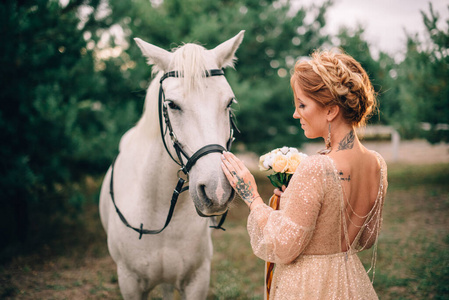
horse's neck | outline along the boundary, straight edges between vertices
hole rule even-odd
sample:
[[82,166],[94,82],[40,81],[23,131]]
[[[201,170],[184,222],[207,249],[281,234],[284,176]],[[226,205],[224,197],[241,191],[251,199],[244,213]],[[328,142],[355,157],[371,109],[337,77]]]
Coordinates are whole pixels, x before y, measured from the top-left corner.
[[146,141],[150,141],[154,139],[161,139],[159,120],[158,100],[159,88],[159,81],[162,74],[158,74],[152,81],[147,91],[145,100],[144,109],[142,116],[136,126],[136,130],[139,137],[139,141],[145,142]]
[[117,182],[123,183],[123,189],[128,192],[121,197],[127,201],[136,203],[137,207],[145,209],[149,206],[153,209],[165,209],[171,198],[172,193],[177,181],[177,172],[179,168],[171,159],[166,152],[160,137],[149,137],[136,126],[126,133],[123,137],[120,143],[120,153],[116,171]]

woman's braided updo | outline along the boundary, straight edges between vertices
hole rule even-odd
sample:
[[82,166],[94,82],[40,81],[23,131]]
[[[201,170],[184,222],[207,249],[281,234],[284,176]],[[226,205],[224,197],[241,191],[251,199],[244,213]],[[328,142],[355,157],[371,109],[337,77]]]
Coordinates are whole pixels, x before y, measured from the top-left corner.
[[312,60],[306,61],[298,61],[295,66],[294,73],[291,78],[291,85],[294,91],[294,85],[298,85],[307,96],[324,106],[337,105],[341,108],[344,119],[354,126],[360,126],[365,124],[366,120],[377,106],[375,92],[366,72],[356,60],[347,54],[335,53],[324,51],[317,51],[312,54]]

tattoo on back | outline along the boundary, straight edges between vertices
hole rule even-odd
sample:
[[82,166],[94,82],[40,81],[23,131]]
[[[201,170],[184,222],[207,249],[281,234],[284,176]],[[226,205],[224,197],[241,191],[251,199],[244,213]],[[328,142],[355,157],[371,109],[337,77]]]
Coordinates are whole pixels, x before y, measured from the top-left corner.
[[348,183],[351,179],[350,175],[349,173],[348,177],[344,177],[343,178],[344,174],[341,170],[339,173],[339,175],[341,180],[344,181],[348,181]]
[[355,137],[354,130],[351,130],[340,142],[338,146],[338,150],[337,151],[349,149],[353,149]]

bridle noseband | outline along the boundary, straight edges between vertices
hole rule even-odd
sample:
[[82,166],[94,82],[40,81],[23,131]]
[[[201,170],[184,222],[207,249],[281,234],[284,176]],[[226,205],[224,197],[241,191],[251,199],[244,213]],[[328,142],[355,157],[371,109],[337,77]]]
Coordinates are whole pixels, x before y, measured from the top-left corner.
[[[174,133],[168,114],[167,106],[164,102],[165,96],[162,84],[165,79],[171,77],[179,78],[184,76],[181,72],[175,71],[171,71],[163,75],[160,80],[160,84],[158,100],[159,123],[162,140],[166,151],[174,162],[181,167],[178,173],[178,181],[173,193],[170,207],[165,224],[161,230],[148,230],[143,228],[142,222],[139,229],[130,225],[115,203],[113,185],[114,164],[118,156],[113,160],[111,168],[110,194],[117,213],[124,224],[128,227],[139,233],[139,240],[145,234],[157,234],[163,231],[169,225],[178,198],[181,193],[189,189],[189,187],[183,187],[186,182],[180,175],[181,171],[188,177],[189,172],[195,163],[202,157],[208,154],[217,152],[222,153],[223,151],[230,150],[234,137],[233,138],[234,129],[239,132],[234,120],[234,116],[231,109],[229,113],[230,125],[230,136],[225,149],[222,145],[216,144],[210,144],[203,147],[196,151],[192,156],[188,156]],[[224,76],[224,71],[221,69],[212,69],[205,72],[204,77],[220,76]],[[168,131],[174,149],[175,149],[178,160],[176,160],[169,150],[166,143],[165,138]],[[222,226],[225,220],[228,210],[222,216],[217,226],[209,226],[212,228],[225,230]],[[206,216],[202,214],[197,209],[197,213],[203,217],[214,217],[212,216]],[[182,155],[187,159],[187,163],[183,162]],[[163,124],[165,121],[165,131]]]

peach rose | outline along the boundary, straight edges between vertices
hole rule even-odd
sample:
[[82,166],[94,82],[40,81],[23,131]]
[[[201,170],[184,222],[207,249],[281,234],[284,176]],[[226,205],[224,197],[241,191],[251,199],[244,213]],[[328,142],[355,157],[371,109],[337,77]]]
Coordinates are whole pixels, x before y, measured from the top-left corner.
[[277,155],[274,159],[272,168],[273,168],[274,171],[280,173],[285,172],[288,166],[288,160],[285,156],[281,155]]
[[293,174],[296,170],[298,166],[301,162],[302,158],[300,154],[296,153],[292,153],[290,157],[288,159],[288,163],[286,173]]

